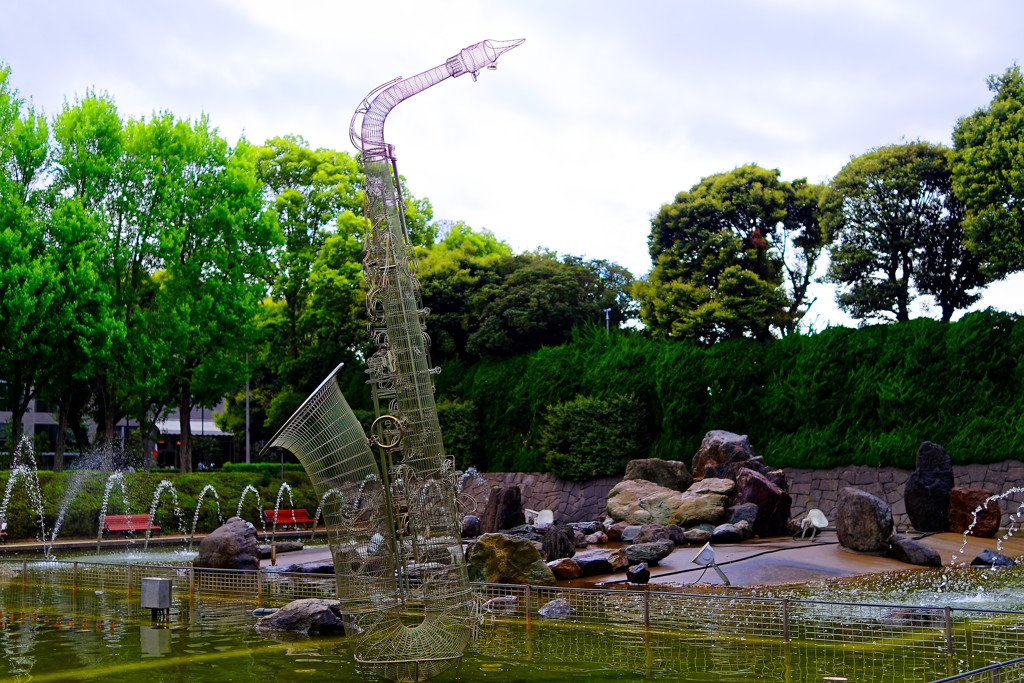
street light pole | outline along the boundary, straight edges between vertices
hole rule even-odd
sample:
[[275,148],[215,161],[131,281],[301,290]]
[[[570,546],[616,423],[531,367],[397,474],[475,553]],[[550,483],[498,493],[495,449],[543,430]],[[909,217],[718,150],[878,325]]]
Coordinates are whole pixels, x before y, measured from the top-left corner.
[[609,315],[611,308],[603,309],[605,314],[606,330],[606,335],[609,334],[610,326],[610,320]]

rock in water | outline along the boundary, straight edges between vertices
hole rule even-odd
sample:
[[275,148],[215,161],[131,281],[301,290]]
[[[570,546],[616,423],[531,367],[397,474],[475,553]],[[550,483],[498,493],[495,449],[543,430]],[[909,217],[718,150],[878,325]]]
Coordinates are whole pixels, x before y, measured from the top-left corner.
[[886,552],[889,548],[889,541],[893,531],[893,520],[890,508],[884,501],[865,491],[851,487],[841,488],[837,510],[837,533],[840,544],[852,550],[864,552]]
[[545,559],[550,562],[554,560],[573,557],[576,551],[575,536],[575,530],[567,525],[557,525],[549,528],[543,537],[542,546]]
[[904,496],[907,514],[914,528],[921,531],[943,532],[949,529],[948,517],[949,513],[950,493],[954,485],[954,477],[950,458],[941,446],[928,442],[923,442],[917,451],[916,467],[907,480],[904,490]]
[[649,582],[651,574],[647,564],[642,562],[628,568],[626,574],[627,579],[630,583],[639,584],[646,584]]
[[470,546],[466,556],[470,580],[478,582],[542,585],[556,585],[556,578],[541,556],[539,551],[529,540],[516,536],[493,533],[483,535]]
[[357,632],[358,627],[343,620],[339,601],[314,598],[294,600],[256,623],[256,629],[261,630],[287,631],[309,635],[317,635],[350,633]]
[[575,610],[569,601],[564,598],[558,598],[550,601],[538,609],[538,614],[546,618],[553,619],[560,619],[565,618],[573,614]]
[[633,544],[626,548],[626,554],[630,564],[634,564],[645,563],[649,566],[656,566],[659,562],[670,554],[674,550],[675,546],[671,540],[665,540],[652,542]]
[[893,534],[889,556],[899,561],[920,566],[939,567],[943,564],[939,553],[933,549],[913,539]]
[[995,568],[1004,568],[1016,566],[1016,562],[1012,559],[1002,554],[989,549],[984,550],[971,562],[971,566],[979,566]]
[[233,569],[254,570],[259,568],[259,547],[255,526],[237,516],[228,519],[223,525],[212,532],[201,541],[193,566],[199,568]]

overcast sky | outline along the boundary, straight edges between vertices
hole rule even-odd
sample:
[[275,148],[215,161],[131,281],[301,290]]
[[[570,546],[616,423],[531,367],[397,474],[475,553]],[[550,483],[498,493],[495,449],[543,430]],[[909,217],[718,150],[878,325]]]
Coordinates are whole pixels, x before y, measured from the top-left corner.
[[[285,134],[302,135],[311,145],[352,152],[347,131],[352,112],[374,87],[397,76],[414,76],[479,40],[525,38],[527,42],[500,58],[498,71],[446,81],[395,109],[385,131],[413,194],[431,199],[437,219],[463,220],[475,228],[488,228],[518,251],[538,247],[617,262],[639,277],[652,267],[645,247],[652,214],[703,177],[752,162],[781,170],[783,178],[827,182],[850,158],[875,147],[917,139],[949,145],[956,120],[991,101],[985,78],[1024,60],[1024,1],[774,1],[753,2],[538,1],[278,2],[235,0],[120,2],[0,0],[0,60],[11,66],[13,86],[50,115],[91,88],[111,94],[123,116],[143,116],[162,109],[186,119],[206,114],[232,144],[242,135],[254,143]],[[1024,313],[1024,279],[1018,277],[991,287],[982,304]],[[846,320],[835,310],[831,292],[822,287],[808,320],[813,328]]]

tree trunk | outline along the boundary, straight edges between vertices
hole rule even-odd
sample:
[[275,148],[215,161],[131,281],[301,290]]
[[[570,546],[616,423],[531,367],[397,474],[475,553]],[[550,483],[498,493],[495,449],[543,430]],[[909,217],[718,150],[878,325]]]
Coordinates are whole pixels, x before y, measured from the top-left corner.
[[62,472],[63,468],[68,418],[68,412],[71,400],[70,391],[63,392],[58,400],[58,414],[57,437],[54,450],[53,472]]
[[180,444],[179,448],[180,470],[183,473],[188,473],[192,471],[191,437],[190,430],[190,418],[191,404],[190,385],[186,383],[182,387],[178,402],[180,433]]

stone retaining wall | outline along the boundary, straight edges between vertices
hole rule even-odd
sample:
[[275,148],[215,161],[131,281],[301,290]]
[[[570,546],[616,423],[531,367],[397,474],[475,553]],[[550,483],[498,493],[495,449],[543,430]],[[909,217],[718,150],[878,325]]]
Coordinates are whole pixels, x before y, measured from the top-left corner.
[[560,479],[551,473],[481,473],[475,480],[471,479],[464,484],[462,498],[466,505],[467,513],[475,509],[475,514],[481,514],[485,508],[491,488],[497,486],[506,487],[516,485],[520,487],[524,509],[540,510],[551,509],[557,522],[589,521],[604,518],[608,492],[622,477],[602,477],[583,482]]
[[[784,467],[793,501],[791,517],[800,517],[812,508],[819,508],[834,526],[839,489],[851,486],[867,491],[887,502],[891,509],[896,527],[910,528],[903,497],[904,485],[912,471],[889,467],[851,466],[820,470]],[[1015,459],[996,463],[953,466],[955,485],[985,489],[994,493],[1002,493],[1014,487],[1024,486],[1024,463]],[[1003,512],[1002,527],[1010,524],[1010,517],[1024,501],[1024,493],[1011,494],[1000,503]]]
[[[535,510],[551,509],[558,522],[587,521],[604,518],[607,494],[622,477],[602,477],[582,483],[558,478],[551,473],[483,473],[475,480],[470,480],[462,487],[467,510],[483,513],[491,487],[519,485],[524,507]],[[791,517],[800,517],[813,508],[821,509],[834,526],[839,489],[848,486],[863,489],[886,501],[890,507],[897,527],[910,528],[903,499],[904,484],[912,471],[889,467],[849,466],[824,470],[785,468],[793,503]],[[1008,460],[996,463],[954,466],[955,485],[986,489],[994,493],[1002,493],[1014,487],[1024,487],[1024,461]],[[1003,513],[1002,526],[1010,526],[1010,517],[1024,501],[1024,493],[1016,493],[999,502]]]

